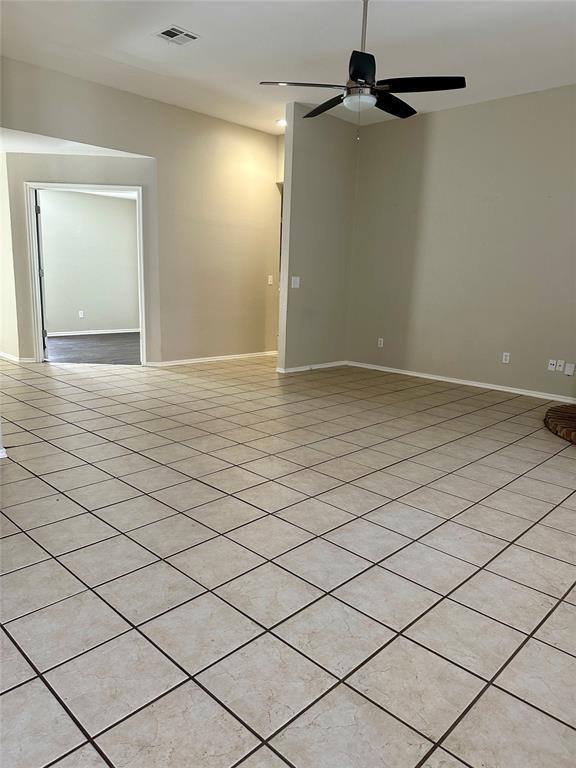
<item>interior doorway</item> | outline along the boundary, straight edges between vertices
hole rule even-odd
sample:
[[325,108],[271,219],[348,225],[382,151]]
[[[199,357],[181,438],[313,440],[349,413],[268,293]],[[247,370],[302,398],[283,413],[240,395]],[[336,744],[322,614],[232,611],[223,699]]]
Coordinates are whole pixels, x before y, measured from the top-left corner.
[[28,184],[31,243],[30,251],[36,333],[37,360],[55,363],[93,363],[136,365],[146,363],[141,220],[141,188],[91,185]]

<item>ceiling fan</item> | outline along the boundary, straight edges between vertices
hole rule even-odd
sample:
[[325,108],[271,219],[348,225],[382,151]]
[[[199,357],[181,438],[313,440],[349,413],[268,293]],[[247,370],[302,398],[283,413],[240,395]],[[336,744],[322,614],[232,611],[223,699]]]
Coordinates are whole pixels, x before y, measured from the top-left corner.
[[376,80],[376,63],[373,55],[365,51],[368,7],[368,0],[363,0],[363,10],[361,42],[360,50],[353,50],[349,64],[349,77],[346,85],[292,82],[262,81],[259,85],[289,86],[323,88],[342,90],[340,94],[322,103],[306,114],[305,118],[315,117],[343,103],[350,110],[360,112],[375,107],[398,118],[407,118],[416,114],[416,110],[408,104],[394,95],[394,93],[408,93],[458,89],[466,87],[466,79],[460,76],[414,77],[389,78],[384,80]]

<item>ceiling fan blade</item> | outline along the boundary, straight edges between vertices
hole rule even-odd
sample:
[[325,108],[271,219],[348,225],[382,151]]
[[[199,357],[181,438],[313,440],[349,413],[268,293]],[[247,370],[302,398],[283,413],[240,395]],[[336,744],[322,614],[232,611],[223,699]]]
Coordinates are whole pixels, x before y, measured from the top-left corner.
[[396,117],[404,119],[416,114],[416,110],[400,99],[387,92],[376,92],[377,99],[375,107]]
[[310,112],[303,116],[305,118],[309,118],[314,117],[323,113],[342,103],[344,98],[343,93],[324,102],[313,109]]
[[262,81],[258,84],[262,85],[283,86],[308,87],[321,88],[338,89],[342,90],[346,89],[344,85],[313,83],[290,82],[284,81]]
[[384,87],[386,91],[393,93],[405,93],[435,91],[466,88],[466,81],[465,77],[455,76],[440,76],[438,77],[409,77],[393,78],[377,81],[376,88]]
[[350,80],[357,82],[361,81],[371,85],[375,82],[376,68],[376,63],[373,55],[362,51],[354,50],[351,55],[349,66],[349,76]]

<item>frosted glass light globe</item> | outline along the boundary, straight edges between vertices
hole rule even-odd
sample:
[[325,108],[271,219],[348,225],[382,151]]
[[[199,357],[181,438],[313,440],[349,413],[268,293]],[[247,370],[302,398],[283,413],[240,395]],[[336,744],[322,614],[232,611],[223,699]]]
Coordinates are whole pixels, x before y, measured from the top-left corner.
[[372,108],[376,103],[376,98],[373,94],[367,93],[361,93],[359,94],[350,94],[344,97],[343,103],[346,108],[352,111],[359,112],[365,111]]

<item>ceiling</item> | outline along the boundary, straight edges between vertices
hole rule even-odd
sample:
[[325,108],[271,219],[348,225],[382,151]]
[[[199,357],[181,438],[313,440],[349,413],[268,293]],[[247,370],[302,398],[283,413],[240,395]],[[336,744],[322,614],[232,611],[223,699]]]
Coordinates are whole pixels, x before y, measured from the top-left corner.
[[140,158],[145,156],[62,139],[15,130],[0,127],[0,152],[5,153],[49,154],[68,155],[90,155]]
[[[350,51],[359,45],[362,6],[360,0],[255,0],[217,0],[178,2],[167,0],[56,0],[3,0],[2,5],[2,49],[4,55],[270,132],[281,132],[274,120],[283,117],[286,102],[295,101],[317,104],[335,93],[315,89],[258,87],[260,79],[332,82],[345,82]],[[408,100],[418,111],[433,111],[576,82],[575,22],[576,2],[568,0],[370,0],[367,49],[377,56],[378,76],[465,74],[469,86],[463,91],[413,95]],[[176,24],[200,36],[186,47],[170,44],[154,36],[156,32]],[[364,123],[387,119],[385,113],[373,109],[361,116]],[[358,119],[341,106],[334,112],[345,119]]]

